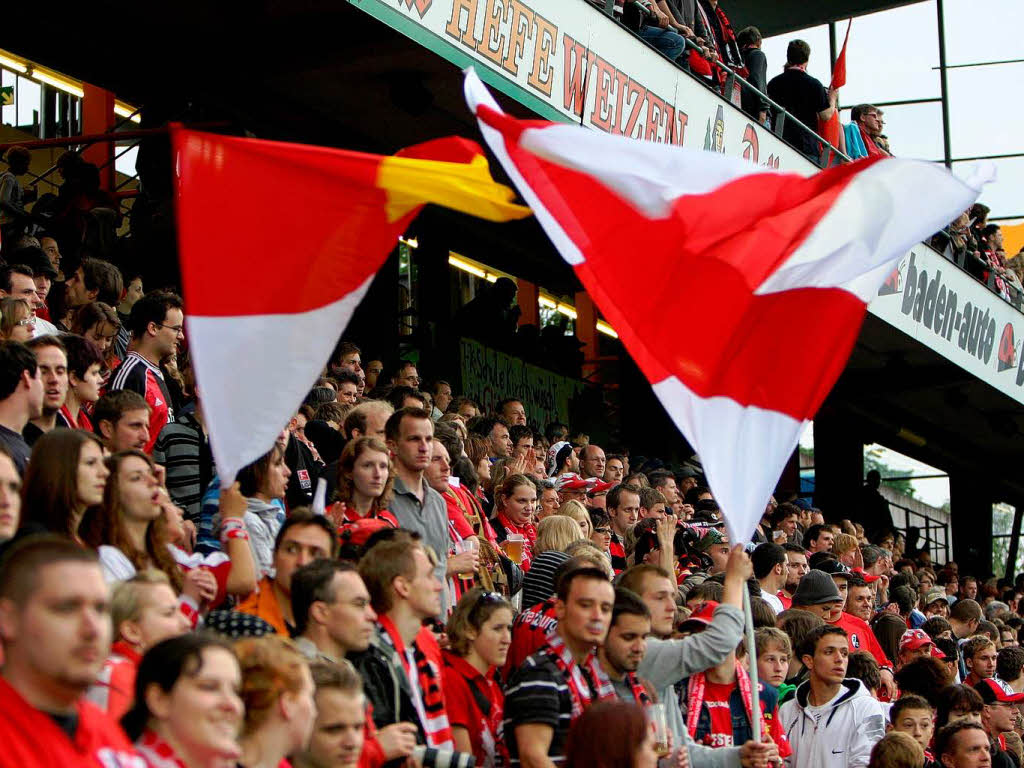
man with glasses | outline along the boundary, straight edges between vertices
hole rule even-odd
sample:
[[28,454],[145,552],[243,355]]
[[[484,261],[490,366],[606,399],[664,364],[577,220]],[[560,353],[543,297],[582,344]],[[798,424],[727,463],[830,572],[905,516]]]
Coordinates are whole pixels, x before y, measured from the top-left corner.
[[147,294],[136,302],[131,311],[128,324],[133,340],[133,347],[111,377],[109,391],[130,390],[142,395],[150,408],[149,440],[145,447],[147,453],[151,452],[162,428],[174,419],[173,406],[160,364],[166,359],[176,354],[178,342],[183,334],[184,319],[181,298],[172,292],[158,291]]
[[1017,764],[1006,751],[1002,734],[1014,731],[1018,716],[1017,704],[1024,700],[1024,694],[1012,692],[999,681],[987,677],[973,687],[981,696],[984,703],[982,714],[982,725],[989,739],[993,768],[1010,768]]
[[393,387],[406,386],[415,390],[419,390],[420,378],[415,363],[403,361],[399,365],[392,379]]

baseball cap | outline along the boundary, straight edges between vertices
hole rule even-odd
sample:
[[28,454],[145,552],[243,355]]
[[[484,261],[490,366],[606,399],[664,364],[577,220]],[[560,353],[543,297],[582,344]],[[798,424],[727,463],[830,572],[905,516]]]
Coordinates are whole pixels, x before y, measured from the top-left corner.
[[868,584],[873,583],[878,580],[881,576],[867,573],[863,568],[858,567],[851,571],[862,579]]
[[712,623],[714,611],[718,607],[719,602],[710,600],[703,603],[699,609],[692,614],[683,622],[679,626],[679,630],[699,631],[703,630]]
[[818,605],[836,602],[842,602],[842,598],[834,581],[830,575],[820,570],[810,570],[800,581],[791,601],[794,606],[805,605]]
[[577,474],[573,473],[567,473],[559,476],[556,481],[557,490],[585,491],[588,487],[587,481],[582,478]]
[[701,552],[707,552],[711,547],[721,544],[729,544],[728,536],[722,531],[716,528],[709,528],[697,543],[695,548]]
[[900,637],[899,648],[900,653],[906,650],[917,650],[927,645],[934,645],[932,638],[920,629],[909,629]]
[[985,704],[1002,703],[1011,703],[1015,704],[1024,701],[1024,693],[1015,693],[1004,683],[993,678],[988,678],[981,681],[974,686],[975,690],[980,694]]
[[569,448],[571,451],[571,444],[566,441],[559,441],[550,446],[547,454],[545,466],[549,476],[554,474],[560,464],[558,461],[559,452],[564,448]]
[[851,570],[849,567],[835,559],[829,558],[821,561],[816,564],[812,569],[821,571],[830,575],[839,575],[844,576],[850,574]]
[[941,600],[946,602],[946,594],[944,589],[940,587],[929,589],[926,593],[924,601],[924,606],[926,607]]
[[588,484],[588,494],[594,495],[595,494],[604,493],[611,489],[615,484],[596,478],[590,478],[587,480]]

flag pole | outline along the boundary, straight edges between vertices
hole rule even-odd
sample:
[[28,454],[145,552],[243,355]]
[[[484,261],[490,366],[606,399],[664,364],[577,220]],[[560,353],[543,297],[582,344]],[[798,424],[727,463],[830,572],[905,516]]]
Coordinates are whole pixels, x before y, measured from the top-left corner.
[[746,631],[746,644],[749,667],[749,674],[751,685],[751,709],[753,742],[761,743],[761,709],[759,695],[759,687],[757,657],[750,594],[750,590],[745,582],[742,587],[743,599],[743,608]]

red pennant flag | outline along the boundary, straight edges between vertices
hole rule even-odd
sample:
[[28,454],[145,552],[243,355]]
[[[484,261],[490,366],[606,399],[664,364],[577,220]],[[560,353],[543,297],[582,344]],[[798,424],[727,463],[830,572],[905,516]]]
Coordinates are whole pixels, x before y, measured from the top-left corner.
[[301,403],[381,265],[421,207],[429,201],[499,222],[529,215],[529,209],[512,204],[513,191],[492,181],[480,147],[463,139],[443,139],[406,150],[404,157],[386,157],[332,149],[202,133],[175,127],[172,132],[177,191],[176,210],[189,342],[220,481],[230,483],[239,469],[265,453]]
[[[852,17],[849,21],[843,45],[834,65],[831,83],[831,89],[837,90],[846,84],[846,50],[852,23]],[[832,147],[839,147],[841,128],[838,108],[827,121],[818,121],[819,133]]]
[[466,96],[486,139],[549,236],[611,324],[669,414],[697,452],[735,540],[748,541],[806,422],[812,418],[846,363],[870,299],[905,252],[967,208],[978,194],[977,183],[966,185],[935,164],[888,158],[849,164],[808,177],[781,173],[713,152],[699,152],[601,133],[570,125],[515,120],[503,114],[471,69],[465,82]]

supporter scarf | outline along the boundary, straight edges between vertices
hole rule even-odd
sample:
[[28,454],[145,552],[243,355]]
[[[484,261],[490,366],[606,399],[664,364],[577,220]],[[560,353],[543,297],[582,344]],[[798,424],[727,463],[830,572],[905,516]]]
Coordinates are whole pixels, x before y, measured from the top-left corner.
[[426,716],[422,726],[430,747],[451,747],[453,739],[445,708],[440,672],[427,658],[417,643],[413,642],[412,647],[415,670],[411,670],[408,665],[405,645],[394,623],[385,615],[380,615],[377,620],[384,631],[384,637],[396,651],[401,661],[403,668],[410,681],[415,673],[422,699],[423,710]]
[[[690,734],[691,738],[695,738],[706,690],[706,672],[699,672],[690,677],[688,693],[687,729]],[[745,711],[753,730],[752,699],[751,683],[748,674],[742,665],[737,661],[735,665],[737,681]],[[770,737],[762,719],[760,726],[763,735],[761,741],[767,741]]]
[[546,651],[566,678],[572,701],[571,721],[575,721],[590,704],[595,697],[599,701],[616,699],[616,695],[612,683],[600,666],[596,654],[593,650],[581,665],[576,663],[561,637],[554,632],[550,637],[546,646]]
[[725,51],[719,51],[721,58],[728,64],[736,69],[738,74],[745,78],[750,74],[743,65],[742,58],[736,61],[736,53],[739,49],[735,34],[728,18],[720,6],[718,4],[714,9],[721,28]]
[[635,673],[627,673],[625,677],[626,682],[630,686],[635,702],[645,708],[649,706],[653,703],[650,698],[645,687],[641,683],[638,677]]
[[613,531],[610,541],[608,550],[612,563],[615,574],[617,574],[624,570],[627,564],[626,558],[626,554],[623,542],[617,534]]
[[184,762],[177,757],[172,747],[151,730],[146,730],[136,744],[136,749],[149,768],[188,768]]
[[506,534],[511,533],[521,534],[524,538],[523,558],[522,562],[523,570],[527,569],[532,559],[532,548],[537,536],[535,527],[530,523],[520,526],[513,523],[503,512],[499,512],[497,517],[502,526],[506,529]]

